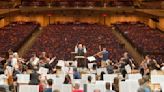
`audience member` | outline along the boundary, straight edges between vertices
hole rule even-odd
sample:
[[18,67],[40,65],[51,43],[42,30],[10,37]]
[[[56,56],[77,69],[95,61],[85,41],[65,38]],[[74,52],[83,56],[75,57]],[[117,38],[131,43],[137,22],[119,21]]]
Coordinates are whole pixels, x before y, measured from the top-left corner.
[[92,77],[90,76],[88,76],[88,84],[92,83]]
[[111,61],[109,61],[109,63],[106,68],[107,68],[107,70],[108,74],[113,74],[114,72],[114,66],[113,66]]
[[115,90],[113,91],[119,92],[119,79],[120,78],[116,77],[115,76],[114,81],[112,85],[112,90]]
[[30,75],[30,80],[29,84],[32,85],[38,85],[39,83],[39,75],[35,69]]
[[92,92],[102,92],[98,89],[96,89]]
[[103,80],[103,76],[105,73],[103,70],[100,75],[100,80]]
[[71,84],[72,82],[70,76],[68,74],[66,75],[65,76],[64,84]]
[[52,92],[52,90],[53,80],[52,79],[48,79],[47,82],[48,86],[47,84],[48,88],[45,88],[44,92]]
[[78,68],[73,68],[73,78],[76,79],[81,79],[80,71],[79,73],[77,69]]
[[145,92],[144,89],[144,87],[143,86],[145,81],[143,80],[145,79],[139,79],[138,81],[140,86],[137,91],[138,92]]
[[110,82],[107,82],[106,85],[106,92],[116,92],[114,90],[110,90]]
[[127,72],[124,68],[121,72],[122,76],[123,77],[121,81],[125,81],[127,78]]
[[80,87],[80,83],[75,83],[75,84],[74,88],[72,92],[83,92],[82,88],[81,90]]
[[39,79],[39,85],[38,83],[39,87],[39,92],[43,92],[45,88],[46,84],[45,80],[42,79],[40,74]]
[[150,81],[149,80],[149,76],[145,75],[144,77],[143,75],[144,85],[143,83],[144,92],[152,92],[150,85],[149,87]]

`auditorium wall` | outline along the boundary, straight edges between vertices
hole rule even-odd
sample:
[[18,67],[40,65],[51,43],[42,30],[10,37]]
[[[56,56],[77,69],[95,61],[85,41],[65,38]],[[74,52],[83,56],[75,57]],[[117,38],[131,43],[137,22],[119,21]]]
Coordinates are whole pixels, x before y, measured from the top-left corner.
[[160,18],[159,21],[159,23],[157,23],[153,21],[149,18],[144,16],[143,18],[143,16],[131,15],[112,15],[108,16],[110,15],[105,16],[99,15],[88,15],[82,16],[84,15],[76,16],[66,15],[62,15],[50,14],[52,15],[44,14],[36,14],[34,15],[16,15],[9,18],[10,17],[5,17],[5,18],[0,20],[0,27],[2,27],[8,24],[9,22],[14,21],[36,21],[40,23],[42,27],[43,26],[47,26],[46,25],[55,23],[60,22],[73,22],[77,21],[81,22],[96,23],[105,24],[109,26],[114,23],[123,22],[135,22],[139,21],[144,23],[148,25],[152,28],[158,28],[162,30],[164,30],[164,18]]
[[159,18],[159,22],[156,22],[149,18],[145,19],[144,23],[151,27],[152,28],[157,28],[161,30],[162,31],[164,31],[164,18]]
[[151,19],[148,19],[148,24],[146,24],[150,26],[148,27],[155,28],[156,28],[157,25],[158,24]]
[[5,19],[4,18],[0,20],[0,28],[5,26],[5,21],[4,23]]
[[160,18],[159,21],[159,23],[157,27],[161,30],[164,31],[164,18]]

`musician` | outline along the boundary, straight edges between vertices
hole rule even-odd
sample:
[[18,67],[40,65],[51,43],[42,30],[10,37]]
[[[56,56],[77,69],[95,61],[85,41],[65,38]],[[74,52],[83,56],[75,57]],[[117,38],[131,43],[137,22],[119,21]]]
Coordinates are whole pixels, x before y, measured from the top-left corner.
[[[81,44],[77,44],[75,47],[75,53],[76,53],[78,57],[74,57],[76,58],[78,62],[78,66],[81,67],[86,67],[86,61],[85,57],[84,57],[87,52],[85,45],[84,45],[80,43]],[[80,56],[80,57],[79,58],[79,56]]]
[[132,69],[135,68],[134,62],[133,58],[130,57],[128,53],[129,52],[124,52],[122,59],[123,58],[125,62],[125,65],[128,65],[129,64]]
[[77,53],[77,56],[84,56],[85,55],[87,51],[85,45],[84,45],[80,43],[81,44],[77,44],[75,47],[75,53]]
[[31,58],[30,59],[29,63],[33,66],[37,66],[39,63],[39,59],[36,55],[36,53],[33,53]]
[[17,68],[18,66],[18,53],[14,52],[16,53],[13,53],[13,56],[11,60],[11,65],[13,68]]
[[95,56],[97,56],[101,58],[101,67],[105,67],[107,64],[109,60],[109,54],[110,54],[108,50],[104,47],[103,47],[102,51],[101,51],[94,55]]
[[42,53],[39,58],[39,66],[40,66],[44,67],[48,60],[46,59],[48,59],[46,55],[46,52],[42,52]]

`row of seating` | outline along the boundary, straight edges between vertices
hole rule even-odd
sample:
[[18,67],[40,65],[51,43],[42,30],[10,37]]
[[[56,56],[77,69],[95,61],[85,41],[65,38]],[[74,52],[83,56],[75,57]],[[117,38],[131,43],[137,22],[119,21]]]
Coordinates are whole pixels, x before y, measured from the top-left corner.
[[[107,2],[104,2],[100,0],[57,0],[49,2],[47,2],[43,0],[35,1],[32,0],[28,1],[22,1],[21,4],[19,4],[15,6],[14,3],[11,5],[12,4],[4,5],[2,4],[0,8],[12,8],[16,7],[17,8],[21,6],[34,6],[41,7],[45,6],[62,7],[105,7],[103,6],[108,7],[112,7],[127,6],[127,7],[131,6],[135,6],[139,8],[149,8],[158,9],[163,8],[163,4],[162,1],[164,0],[154,0],[148,1],[138,2],[138,4],[132,0],[111,0]],[[11,2],[11,3],[14,1],[10,0],[4,1],[5,0],[0,0],[0,2],[6,2],[4,3],[8,2],[7,3]]]
[[112,4],[111,2],[112,6],[133,6],[133,0],[115,0]]
[[0,49],[1,55],[5,55],[3,54],[8,51],[10,49],[15,50],[13,51],[17,51],[18,49],[28,37],[30,37],[33,32],[37,27],[38,29],[39,24],[35,22],[13,22],[7,25],[2,28],[0,28]]
[[52,55],[58,56],[56,57],[60,59],[70,60],[71,56],[71,52],[74,52],[74,48],[77,43],[82,43],[86,46],[87,50],[87,55],[90,56],[91,56],[99,52],[99,45],[103,45],[102,44],[107,47],[111,54],[110,53],[110,58],[114,60],[118,60],[122,55],[124,51],[125,53],[125,49],[115,36],[115,35],[112,34],[112,29],[109,27],[101,25],[95,24],[51,24],[44,28],[43,27],[43,32],[37,39],[35,43],[26,55],[27,56],[31,54],[32,52],[36,52],[39,56],[39,53],[44,52],[44,51]]
[[162,4],[163,0],[154,0],[147,2],[143,2],[140,4],[140,8],[144,8],[149,9],[149,8],[154,9],[159,9],[164,8],[163,6],[163,2]]
[[[49,3],[51,4],[49,4],[45,1],[34,1],[30,2],[28,1],[24,1],[22,2],[22,6],[47,6],[49,5],[57,7],[103,7],[105,2],[104,2],[100,0],[60,0],[58,1],[53,1]],[[106,2],[106,6],[133,6],[133,1],[131,0],[112,0],[108,2]]]

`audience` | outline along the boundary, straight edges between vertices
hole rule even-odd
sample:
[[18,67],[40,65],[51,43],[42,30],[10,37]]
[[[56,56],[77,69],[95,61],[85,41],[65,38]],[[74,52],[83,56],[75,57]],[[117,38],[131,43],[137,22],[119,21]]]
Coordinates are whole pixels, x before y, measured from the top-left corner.
[[[114,68],[118,72],[122,74],[123,78],[115,77],[112,86],[112,90],[110,90],[111,85],[107,82],[105,86],[107,90],[105,91],[108,92],[119,92],[119,80],[124,81],[128,78],[126,78],[127,72],[125,68],[126,65],[131,65],[129,66],[133,69],[137,68],[135,67],[133,57],[132,59],[126,51],[125,53],[125,48],[120,48],[119,45],[120,43],[114,35],[110,32],[111,28],[105,26],[94,24],[52,24],[47,27],[43,28],[43,32],[39,38],[37,38],[36,43],[32,47],[25,57],[29,60],[23,59],[21,56],[20,58],[17,52],[9,51],[7,52],[10,52],[6,62],[7,67],[4,67],[5,71],[5,74],[2,70],[1,72],[6,75],[4,76],[9,76],[10,74],[12,81],[16,76],[16,74],[30,74],[30,80],[29,84],[32,85],[38,85],[39,87],[39,92],[53,92],[52,87],[53,84],[58,85],[58,83],[53,82],[52,78],[47,80],[47,78],[43,79],[42,78],[43,75],[38,73],[39,67],[43,67],[49,70],[48,74],[53,74],[57,76],[60,75],[65,76],[64,80],[63,84],[70,84],[74,83],[74,79],[81,79],[81,74],[85,73],[88,74],[95,74],[98,79],[95,80],[99,80],[103,81],[104,77],[105,71],[102,71],[100,75],[97,75],[97,68],[99,68],[96,63],[100,61],[96,61],[96,62],[91,69],[85,68],[73,67],[73,68],[73,72],[65,72],[65,71],[62,66],[57,66],[58,61],[55,60],[61,60],[59,59],[65,60],[69,60],[71,57],[70,53],[71,53],[74,48],[74,44],[78,43],[79,41],[86,45],[87,51],[87,56],[90,56],[101,50],[99,50],[99,45],[103,43],[107,46],[102,50],[106,53],[107,49],[110,53],[108,51],[108,55],[105,55],[103,59],[105,62],[108,58],[112,59],[107,62],[106,63],[106,67],[105,67],[109,75],[115,73]],[[159,70],[164,64],[159,65],[155,59],[149,56],[146,56],[144,60],[142,62],[140,66],[140,71],[143,77],[141,81],[139,79],[140,87],[137,92],[149,92],[152,90],[149,85],[149,77],[150,71],[155,69]],[[80,84],[82,83],[75,83],[75,85],[71,88],[73,88],[72,92],[83,92],[83,89],[80,89]],[[87,77],[88,84],[95,84],[91,82],[93,78],[90,76]],[[13,81],[15,88],[17,85],[17,80]],[[11,72],[13,73],[6,72],[11,66]],[[100,92],[100,89],[95,89],[94,92]],[[29,58],[29,56],[32,51],[33,53],[31,58]],[[74,76],[72,80],[70,76]],[[3,71],[3,66],[0,66],[2,69]],[[72,65],[71,67],[67,67],[70,69],[72,68]],[[56,90],[55,90],[54,92],[60,92]],[[7,78],[9,77],[3,77],[5,78],[3,79]],[[48,30],[49,32],[46,31]],[[94,35],[89,35],[92,34]],[[105,43],[108,42],[110,43]]]
[[[106,26],[95,24],[52,24],[45,27],[44,26],[43,31],[42,33],[37,39],[35,43],[29,51],[30,52],[26,53],[25,57],[29,57],[30,53],[32,52],[36,52],[37,55],[42,52],[47,52],[47,54],[51,54],[56,56],[59,59],[69,60],[72,58],[70,53],[74,51],[74,45],[78,43],[80,43],[85,44],[85,48],[87,48],[87,56],[91,56],[99,52],[99,46],[100,44],[104,44],[104,45],[109,52],[110,50],[110,54],[109,59],[110,57],[112,61],[117,61],[121,56],[121,55],[125,50],[125,48],[120,48],[120,43],[118,39],[113,34],[110,30],[112,30],[111,28]],[[90,35],[91,34],[93,35]]]
[[164,51],[163,46],[164,48],[164,44],[162,39],[164,39],[163,33],[162,33],[157,29],[153,29],[146,25],[142,23],[132,23],[134,22],[130,23],[126,22],[125,23],[115,24],[116,29],[123,34],[128,41],[135,47],[137,48],[137,50],[141,52],[141,53],[145,55],[145,54],[149,54],[156,58],[157,59],[159,60],[157,62],[161,64],[164,59],[163,55]]
[[[0,40],[1,38],[0,43],[1,43],[0,47],[0,51],[2,52],[4,53],[7,52],[10,48],[10,50],[17,51],[18,49],[22,44],[23,43],[27,40],[29,36],[31,36],[32,33],[38,28],[39,28],[40,25],[38,23],[34,22],[25,22],[19,21],[21,22],[13,22],[9,24],[4,27],[0,28]],[[4,57],[4,56],[1,52],[1,55],[0,56]]]

